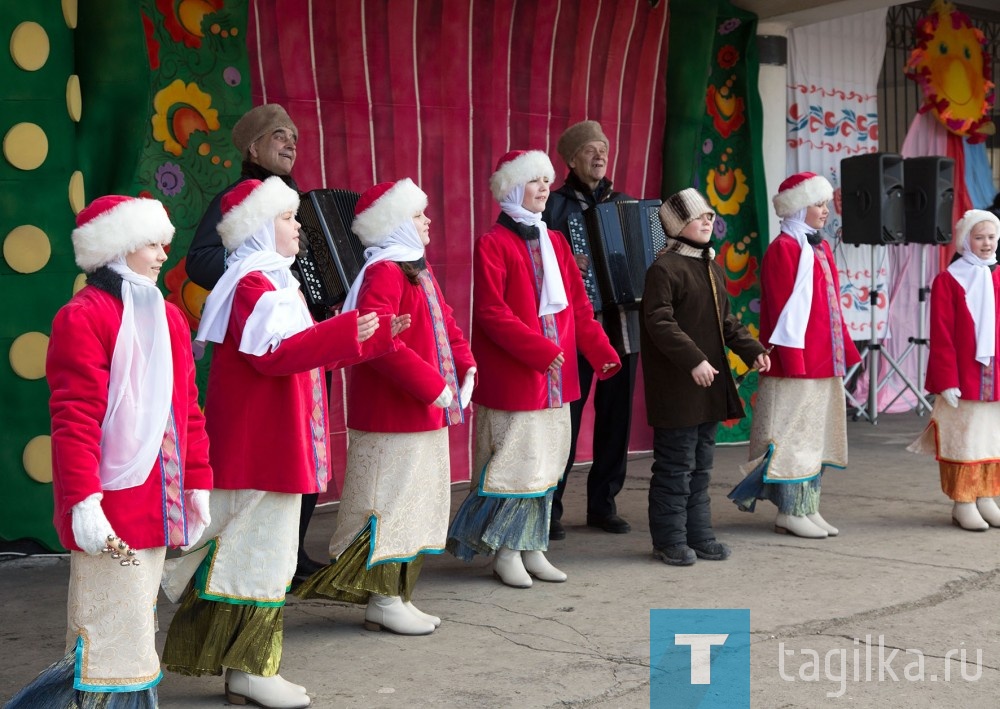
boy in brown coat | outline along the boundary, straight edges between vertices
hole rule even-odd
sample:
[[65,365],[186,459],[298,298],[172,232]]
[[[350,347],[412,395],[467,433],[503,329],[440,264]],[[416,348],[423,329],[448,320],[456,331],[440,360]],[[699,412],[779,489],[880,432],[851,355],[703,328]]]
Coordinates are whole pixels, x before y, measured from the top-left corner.
[[654,429],[654,457],[647,509],[655,556],[670,565],[691,565],[698,559],[724,560],[731,554],[728,546],[716,540],[711,523],[708,486],[713,463],[716,431],[719,421],[743,417],[744,413],[727,360],[726,347],[732,349],[748,365],[765,372],[771,364],[765,349],[730,312],[722,268],[714,262],[711,242],[715,213],[700,193],[690,187],[666,199],[659,210],[667,236],[667,246],[646,273],[641,322],[641,351],[648,422]]

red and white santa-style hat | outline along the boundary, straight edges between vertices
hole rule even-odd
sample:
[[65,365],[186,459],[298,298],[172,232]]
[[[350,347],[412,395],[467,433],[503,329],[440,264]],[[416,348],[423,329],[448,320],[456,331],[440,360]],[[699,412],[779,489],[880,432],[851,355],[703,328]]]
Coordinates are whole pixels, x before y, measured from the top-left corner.
[[300,200],[298,193],[283,182],[280,177],[272,176],[263,181],[252,179],[240,182],[222,197],[221,203],[222,219],[217,228],[223,244],[230,252],[234,251],[263,226],[267,222],[272,222],[281,214],[288,211],[297,212]]
[[77,214],[76,221],[77,227],[71,234],[76,263],[83,271],[90,273],[114,260],[151,243],[169,244],[175,230],[162,204],[158,200],[118,195],[108,195],[97,198]]
[[554,180],[555,174],[553,166],[546,153],[538,150],[515,150],[507,153],[499,159],[495,171],[490,178],[489,185],[495,200],[500,201],[509,194],[515,187],[526,184],[532,180],[541,177],[548,177],[550,181]]
[[833,188],[826,178],[811,172],[802,172],[786,178],[779,186],[778,192],[772,199],[776,214],[780,217],[788,217],[806,207],[830,200],[833,196]]
[[428,196],[407,177],[395,182],[385,182],[374,185],[362,194],[355,207],[355,218],[352,224],[352,230],[366,247],[378,245],[402,224],[425,210],[428,204]]

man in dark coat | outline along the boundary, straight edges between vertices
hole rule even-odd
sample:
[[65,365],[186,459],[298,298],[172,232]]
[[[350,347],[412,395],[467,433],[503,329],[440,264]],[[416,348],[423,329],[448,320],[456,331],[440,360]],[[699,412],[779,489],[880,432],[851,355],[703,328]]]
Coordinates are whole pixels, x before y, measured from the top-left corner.
[[[639,348],[639,317],[638,310],[612,306],[597,316],[621,360],[621,371],[610,378],[596,381],[594,401],[593,461],[587,479],[587,525],[613,533],[627,533],[632,528],[617,513],[615,498],[623,487],[626,471],[633,396]],[[600,203],[633,199],[612,189],[612,181],[606,176],[610,143],[597,121],[583,121],[567,128],[558,141],[557,150],[570,169],[563,185],[551,193],[542,217],[549,229],[567,234],[567,221],[571,213],[579,213]],[[563,478],[554,494],[550,530],[550,540],[565,539],[565,531],[561,521],[563,510],[562,498],[575,457],[583,410],[594,379],[594,372],[583,358],[578,358],[581,393],[580,399],[571,403],[571,444]],[[585,273],[589,264],[585,256],[577,255],[578,267]]]

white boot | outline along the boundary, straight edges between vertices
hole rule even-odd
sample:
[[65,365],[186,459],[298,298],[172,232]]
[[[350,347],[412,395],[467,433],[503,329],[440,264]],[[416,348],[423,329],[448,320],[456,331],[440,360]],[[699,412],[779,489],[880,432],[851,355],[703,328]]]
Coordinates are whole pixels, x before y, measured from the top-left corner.
[[969,531],[985,531],[989,529],[989,525],[980,513],[976,503],[968,502],[955,502],[953,507],[952,518],[953,524]]
[[267,677],[251,674],[235,669],[227,672],[226,691],[226,699],[230,704],[245,705],[248,701],[272,709],[298,709],[310,706],[311,698],[297,689],[278,675]]
[[811,514],[807,514],[806,516],[808,520],[821,529],[825,530],[830,538],[839,535],[839,530],[835,527],[827,522],[818,511]]
[[821,528],[812,522],[805,516],[796,516],[778,513],[775,522],[774,530],[776,533],[789,534],[800,537],[818,539],[826,538],[828,535],[827,531]]
[[419,609],[410,601],[405,601],[404,606],[416,617],[426,622],[430,622],[436,628],[441,625],[441,620],[439,617],[425,613]]
[[501,546],[497,549],[493,566],[494,576],[504,584],[516,588],[529,588],[533,585],[531,578],[525,569],[520,551]]
[[976,506],[983,519],[992,527],[1000,527],[1000,507],[992,497],[982,497],[977,499]]
[[567,575],[563,572],[552,565],[546,558],[543,551],[522,551],[523,564],[528,573],[543,581],[560,583],[566,581]]
[[385,596],[372,593],[369,600],[365,613],[364,627],[369,630],[388,630],[397,634],[414,636],[431,634],[436,628],[431,622],[425,621],[417,617],[408,610],[399,596]]
[[[278,675],[273,676],[279,679],[289,687],[302,694],[306,694],[307,690],[304,686],[293,683]],[[229,682],[230,684],[231,675],[235,670],[227,667],[225,674],[225,681],[228,688]]]

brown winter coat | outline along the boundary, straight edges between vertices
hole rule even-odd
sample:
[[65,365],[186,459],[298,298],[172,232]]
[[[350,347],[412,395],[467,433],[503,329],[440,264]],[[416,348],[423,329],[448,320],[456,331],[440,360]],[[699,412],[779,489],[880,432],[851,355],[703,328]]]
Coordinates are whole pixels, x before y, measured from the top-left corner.
[[[679,428],[743,417],[744,413],[730,368],[723,342],[749,366],[766,350],[731,313],[722,269],[716,262],[675,252],[668,252],[659,256],[647,272],[642,303],[641,334],[641,354],[648,424],[660,428]],[[706,359],[719,373],[709,388],[696,385],[690,371]],[[717,304],[712,301],[713,290],[706,266],[712,269]],[[688,253],[694,253],[694,248],[685,247]],[[720,331],[719,313],[724,324]]]

